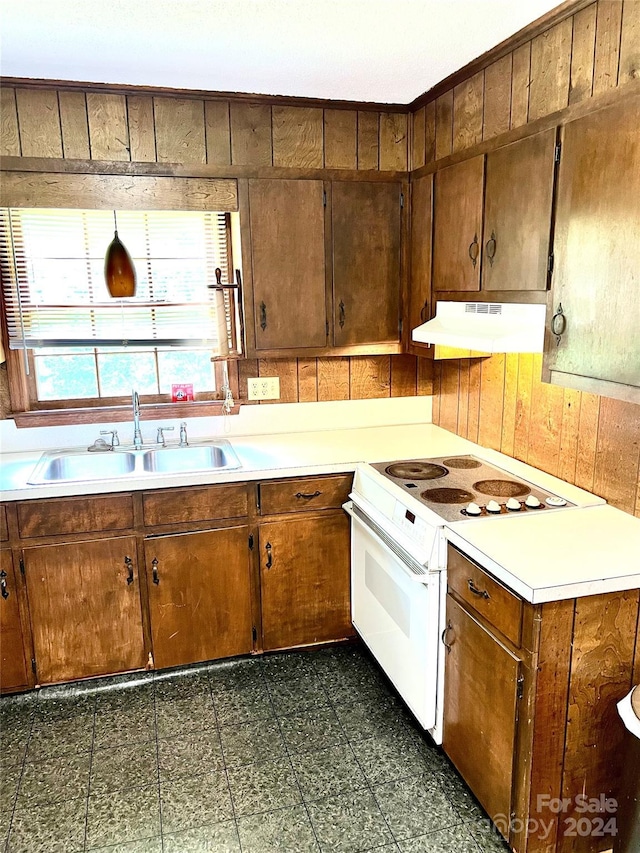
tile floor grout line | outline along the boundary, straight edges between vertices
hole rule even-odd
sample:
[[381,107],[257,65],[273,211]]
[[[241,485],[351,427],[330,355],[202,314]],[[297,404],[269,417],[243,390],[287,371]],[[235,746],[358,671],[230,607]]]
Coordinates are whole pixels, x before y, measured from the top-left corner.
[[11,817],[9,822],[9,826],[4,846],[5,853],[9,850],[9,845],[13,828],[13,823],[19,795],[23,780],[25,764],[27,763],[28,752],[32,734],[35,715],[35,708],[37,700],[34,700],[29,723],[29,732],[27,737],[22,760],[19,764],[20,768],[20,772],[17,785],[11,812]]

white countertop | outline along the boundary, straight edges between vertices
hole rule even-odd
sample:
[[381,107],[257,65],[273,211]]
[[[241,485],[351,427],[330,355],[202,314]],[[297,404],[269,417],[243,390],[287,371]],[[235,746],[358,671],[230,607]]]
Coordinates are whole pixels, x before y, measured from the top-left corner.
[[445,531],[447,539],[508,587],[528,601],[534,604],[582,596],[640,588],[640,520],[607,504],[587,507],[558,510],[538,515],[466,521],[448,525]]

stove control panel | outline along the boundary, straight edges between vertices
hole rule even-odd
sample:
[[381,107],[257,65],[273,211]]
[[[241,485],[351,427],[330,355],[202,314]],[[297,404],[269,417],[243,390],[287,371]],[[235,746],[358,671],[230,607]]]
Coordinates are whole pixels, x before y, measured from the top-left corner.
[[413,541],[420,543],[424,542],[427,534],[430,528],[426,521],[415,514],[399,501],[396,501],[394,506],[393,519],[394,524],[409,538]]

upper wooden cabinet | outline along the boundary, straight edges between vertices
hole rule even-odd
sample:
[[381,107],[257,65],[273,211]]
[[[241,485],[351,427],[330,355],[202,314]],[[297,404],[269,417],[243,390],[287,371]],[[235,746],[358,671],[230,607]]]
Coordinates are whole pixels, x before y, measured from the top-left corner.
[[253,308],[252,329],[256,351],[319,348],[327,344],[327,323],[325,274],[324,193],[322,180],[250,180],[249,185],[249,199],[253,293]]
[[474,292],[545,291],[547,286],[555,159],[555,130],[551,129],[497,149],[484,156],[478,156],[438,171],[435,180],[433,265],[433,292]]
[[331,219],[332,227],[333,299],[333,341],[336,348],[353,345],[398,342],[400,337],[400,309],[401,187],[400,183],[336,182],[332,186]]
[[243,256],[245,268],[250,268],[245,296],[247,351],[249,356],[321,355],[400,351],[400,331],[402,184],[397,182],[290,180],[254,179],[247,182],[243,224]]
[[[410,282],[408,312],[408,327],[409,341],[411,330],[431,319],[431,273],[432,237],[433,179],[433,174],[413,181],[411,189],[411,240],[410,263]],[[423,346],[412,343],[412,347]]]
[[545,366],[552,383],[640,403],[640,349],[638,333],[640,314],[640,276],[638,272],[638,238],[640,231],[640,96],[632,95],[612,106],[569,123],[564,127],[558,184],[552,292],[548,305],[548,333]]

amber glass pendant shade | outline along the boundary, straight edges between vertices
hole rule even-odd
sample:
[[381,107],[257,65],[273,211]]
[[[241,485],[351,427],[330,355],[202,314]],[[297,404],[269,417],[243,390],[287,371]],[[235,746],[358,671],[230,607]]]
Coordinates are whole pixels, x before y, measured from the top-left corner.
[[104,270],[106,283],[110,296],[115,298],[135,296],[136,286],[136,274],[132,260],[126,248],[119,238],[116,229],[113,240],[108,247],[105,257],[105,265]]

